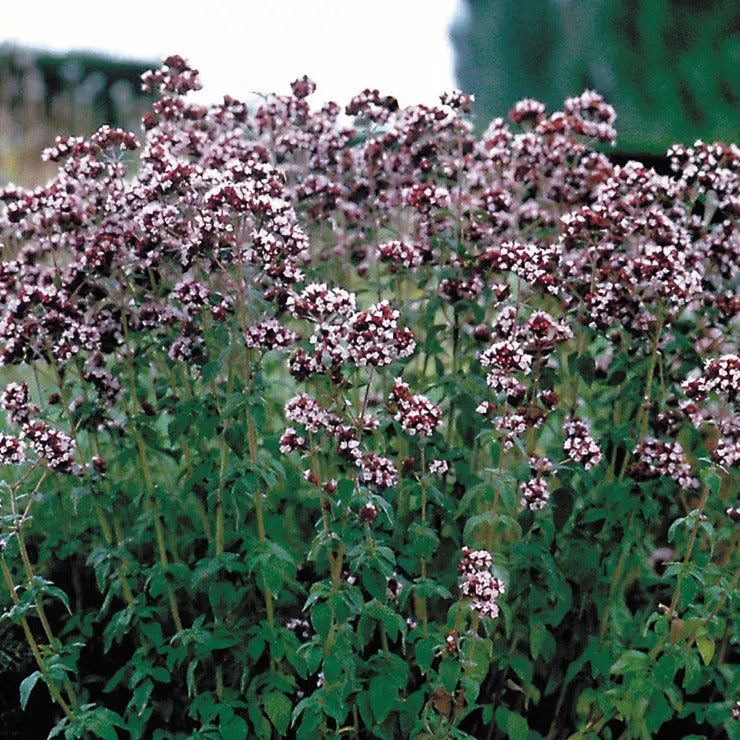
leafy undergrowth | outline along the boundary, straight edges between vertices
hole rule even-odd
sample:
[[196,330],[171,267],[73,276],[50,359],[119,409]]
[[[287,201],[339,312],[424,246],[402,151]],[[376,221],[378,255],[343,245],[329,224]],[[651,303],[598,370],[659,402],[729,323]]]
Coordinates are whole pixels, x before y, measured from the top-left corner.
[[297,79],[289,96],[270,96],[253,108],[233,99],[206,108],[188,101],[198,74],[177,56],[144,80],[161,95],[144,120],[143,137],[104,127],[88,140],[61,137],[44,155],[60,165],[58,175],[42,188],[0,190],[0,361],[4,375],[0,554],[5,618],[0,623],[0,728],[6,737],[199,738],[296,737],[651,738],[738,736],[738,414],[738,148],[719,144],[672,148],[670,177],[633,162],[617,167],[593,145],[615,141],[614,110],[588,91],[549,116],[538,102],[526,99],[477,137],[470,124],[468,96],[443,95],[439,107],[409,106],[367,89],[344,107],[310,108],[311,80]]

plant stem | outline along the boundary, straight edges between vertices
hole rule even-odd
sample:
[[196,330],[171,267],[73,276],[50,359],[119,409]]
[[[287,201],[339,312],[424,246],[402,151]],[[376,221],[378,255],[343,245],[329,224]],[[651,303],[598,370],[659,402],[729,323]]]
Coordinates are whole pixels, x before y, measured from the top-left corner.
[[503,475],[505,454],[505,440],[503,436],[500,440],[500,446],[498,464],[498,479],[495,483],[494,488],[494,499],[491,511],[491,521],[487,529],[486,542],[486,549],[490,552],[493,542],[493,535],[495,519],[497,514],[497,510],[499,505]]
[[602,618],[600,628],[600,638],[603,640],[607,630],[612,598],[621,577],[629,550],[632,527],[636,511],[633,509],[625,531],[623,545],[612,577],[610,581],[607,599]]
[[[264,522],[264,517],[261,498],[262,494],[260,490],[257,490],[254,495],[258,534],[260,544],[264,546],[266,540],[266,536]],[[257,450],[254,423],[250,413],[247,417],[248,444],[250,457],[253,467],[257,462]],[[274,620],[272,595],[268,585],[265,581],[264,586],[265,605],[268,624],[271,630],[274,629]]]
[[[426,449],[423,444],[421,447],[421,522],[424,527],[426,523]],[[428,619],[427,602],[425,597],[420,597],[416,603],[418,615],[421,619],[426,633],[428,630]],[[421,578],[426,580],[427,574],[426,559],[423,555],[421,558]]]
[[657,315],[655,333],[652,344],[650,360],[646,382],[643,403],[640,409],[639,418],[640,439],[646,437],[649,415],[651,391],[657,356],[657,350],[664,322],[663,312],[659,310]]
[[[705,484],[702,496],[696,516],[685,555],[683,561],[684,566],[689,562],[698,532],[710,489],[709,485]],[[672,618],[680,596],[680,591],[681,577],[678,576],[673,596],[669,609],[669,614]]]
[[166,551],[165,538],[159,506],[147,457],[143,438],[137,422],[131,411],[136,412],[139,404],[136,389],[135,374],[132,354],[130,348],[130,341],[123,297],[121,296],[122,324],[125,342],[124,361],[126,367],[132,406],[130,410],[124,400],[124,410],[132,423],[134,435],[147,497],[147,502],[145,506],[153,515],[156,536],[161,566],[164,574],[169,605],[172,618],[177,632],[182,632],[183,626],[178,605],[173,589],[167,578],[169,570],[169,563]]
[[[15,529],[16,537],[29,588],[33,588],[35,577],[23,535],[23,524],[29,512],[35,496],[50,470],[48,467],[41,476],[29,498],[29,502],[23,515]],[[34,602],[43,630],[52,649],[56,652],[60,651],[62,643],[54,634],[47,616],[41,595],[35,595]],[[69,679],[65,678],[64,685],[73,706],[76,710],[78,704],[76,693]],[[14,515],[18,516],[17,498],[16,494],[19,483],[11,488],[11,504]]]
[[[453,342],[452,365],[452,377],[456,384],[459,368],[459,339],[460,335],[459,314],[456,305],[453,309]],[[454,396],[450,403],[448,415],[446,442],[447,447],[450,447],[454,430],[454,417],[456,406]]]
[[[38,644],[35,639],[25,616],[22,616],[20,620],[28,644],[31,650],[35,660],[47,686],[52,696],[62,709],[65,715],[70,722],[74,722],[75,718],[74,714],[68,703],[64,699],[55,683],[48,673],[48,670],[41,654]],[[4,556],[0,553],[0,568],[14,605],[19,607],[20,601],[18,596],[9,570],[6,562]],[[73,700],[71,694],[69,699]]]

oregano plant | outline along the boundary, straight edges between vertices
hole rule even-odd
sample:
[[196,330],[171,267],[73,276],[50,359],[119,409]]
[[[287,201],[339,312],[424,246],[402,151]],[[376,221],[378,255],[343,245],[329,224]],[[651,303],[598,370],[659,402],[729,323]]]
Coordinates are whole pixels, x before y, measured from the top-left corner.
[[44,708],[41,733],[67,738],[548,738],[739,737],[738,467],[740,460],[738,321],[740,150],[732,143],[673,146],[665,174],[633,161],[617,166],[607,154],[616,137],[615,111],[589,90],[550,114],[535,100],[523,100],[479,135],[471,124],[469,95],[448,93],[437,106],[400,106],[395,98],[366,89],[344,105],[311,106],[312,80],[296,79],[289,94],[202,106],[187,95],[200,87],[197,70],[175,55],[142,80],[158,96],[138,135],[105,126],[89,138],[59,137],[43,158],[58,164],[58,175],[33,190],[8,185],[0,190],[0,567],[2,579],[0,647],[16,646],[19,706]]

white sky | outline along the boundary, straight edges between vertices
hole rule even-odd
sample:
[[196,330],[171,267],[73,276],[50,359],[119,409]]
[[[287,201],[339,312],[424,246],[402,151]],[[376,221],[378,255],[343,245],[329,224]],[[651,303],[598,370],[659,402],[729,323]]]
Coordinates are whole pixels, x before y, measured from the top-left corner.
[[318,83],[316,99],[344,102],[365,87],[377,88],[383,93],[396,95],[401,104],[436,102],[439,93],[455,88],[449,30],[459,0],[129,0],[123,3],[83,0],[9,0],[0,11],[0,40],[60,51],[79,50],[103,51],[128,58],[160,59],[172,53],[179,53],[201,71],[205,97],[216,101],[225,93],[245,99],[250,91],[288,93],[290,81],[306,73]]

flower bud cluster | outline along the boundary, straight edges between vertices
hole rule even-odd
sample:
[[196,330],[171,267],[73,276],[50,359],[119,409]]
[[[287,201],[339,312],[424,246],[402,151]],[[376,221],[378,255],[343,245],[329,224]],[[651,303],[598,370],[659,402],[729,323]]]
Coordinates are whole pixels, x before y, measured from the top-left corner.
[[424,261],[425,252],[416,245],[397,240],[382,243],[378,245],[378,252],[382,262],[390,262],[393,266],[399,265],[412,270],[422,265]]
[[246,346],[250,348],[258,348],[264,350],[269,350],[284,349],[290,347],[298,338],[298,334],[284,326],[276,318],[269,318],[254,324],[248,328],[245,337]]
[[449,465],[448,461],[441,459],[435,459],[430,462],[429,467],[429,474],[436,475],[441,477],[445,475],[449,472]]
[[377,487],[381,490],[395,486],[398,481],[398,475],[393,461],[387,457],[371,452],[365,455],[358,461],[358,465],[363,481]]
[[23,440],[13,436],[0,433],[0,464],[7,465],[18,465],[24,463],[26,458],[25,453],[26,447]]
[[28,385],[24,382],[16,383],[11,381],[5,388],[0,397],[0,405],[4,409],[8,411],[8,418],[10,422],[16,425],[21,425],[27,423],[29,419],[29,404]]
[[359,366],[383,367],[398,359],[409,357],[414,352],[416,344],[410,330],[398,328],[399,311],[391,308],[387,301],[381,301],[364,312],[360,312],[354,315],[349,322],[347,341],[351,360]]
[[603,456],[599,447],[591,435],[589,425],[585,420],[576,418],[568,418],[563,425],[567,436],[562,448],[570,459],[583,464],[587,471],[599,464]]
[[549,501],[549,494],[547,482],[543,477],[536,477],[520,484],[520,491],[521,495],[520,504],[523,508],[527,508],[534,511],[545,507]]
[[45,459],[51,468],[60,472],[71,473],[73,468],[75,445],[73,438],[58,430],[52,428],[42,421],[38,420],[25,424],[22,429],[22,436],[27,439],[31,447],[37,454]]
[[483,550],[474,551],[467,547],[462,548],[462,558],[459,564],[460,580],[460,587],[462,594],[472,600],[472,608],[482,616],[493,618],[497,617],[500,611],[497,601],[505,592],[505,585],[502,580],[493,575],[489,570],[492,564],[492,558],[490,552]]
[[740,356],[729,354],[716,359],[707,360],[704,365],[703,372],[699,377],[685,380],[682,386],[687,396],[693,400],[702,401],[710,394],[721,394],[727,397],[730,401],[734,401],[738,396],[740,388]]
[[309,432],[316,433],[323,427],[326,427],[330,422],[330,417],[327,411],[313,398],[307,394],[303,393],[296,396],[289,400],[285,406],[285,413],[288,420],[298,423],[305,427]]
[[301,435],[299,435],[293,427],[288,427],[281,436],[279,442],[279,450],[283,455],[295,451],[305,452],[308,447],[306,438]]
[[630,465],[629,474],[637,480],[649,480],[664,476],[673,478],[682,488],[687,489],[697,488],[699,484],[697,480],[691,477],[691,467],[688,462],[686,455],[680,443],[676,441],[664,442],[652,437],[645,437],[636,447],[634,451],[635,462]]
[[413,436],[429,437],[442,420],[442,415],[440,407],[431,403],[426,396],[419,394],[411,394],[408,383],[403,382],[400,378],[396,378],[390,392],[389,403],[395,411],[393,417],[401,426],[404,431]]
[[521,496],[520,505],[534,511],[545,507],[549,501],[548,483],[545,474],[550,472],[553,468],[553,464],[548,458],[536,456],[530,456],[529,461],[530,470],[533,476],[529,481],[521,482],[520,487]]

